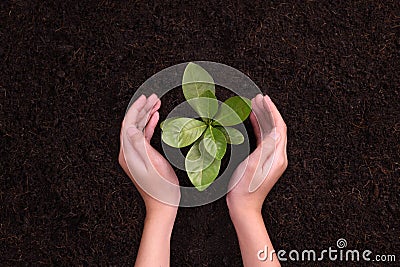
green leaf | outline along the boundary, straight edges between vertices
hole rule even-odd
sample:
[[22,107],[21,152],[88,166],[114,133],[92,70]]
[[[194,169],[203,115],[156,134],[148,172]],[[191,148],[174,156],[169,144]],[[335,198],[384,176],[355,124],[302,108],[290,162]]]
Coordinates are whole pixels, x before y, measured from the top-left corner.
[[205,151],[204,146],[199,145],[203,142],[203,138],[199,138],[193,145],[186,156],[185,161],[185,168],[187,172],[199,172],[204,170],[212,164],[215,158],[213,157]]
[[242,144],[244,141],[244,137],[242,133],[238,130],[232,127],[226,127],[218,126],[217,129],[219,129],[225,136],[227,143],[231,144],[236,145]]
[[204,122],[195,119],[189,118],[175,118],[168,121],[165,121],[162,127],[162,140],[167,144],[173,147],[178,148],[184,147],[189,145],[196,141],[203,133],[207,126]]
[[166,125],[170,122],[174,120],[178,119],[178,117],[171,117],[173,118],[168,118],[161,122],[160,124],[160,128],[163,130],[164,125]]
[[228,99],[223,103],[222,103],[220,108],[217,114],[214,119],[218,124],[225,126],[229,126],[236,125],[244,121],[249,115],[251,111],[251,101],[245,97],[235,96]]
[[[192,147],[189,151],[186,157],[185,162],[185,167],[187,171],[188,176],[190,180],[197,190],[202,191],[206,189],[215,180],[218,175],[220,169],[221,161],[213,158],[205,151],[201,151],[199,143],[201,142],[197,141]],[[189,171],[191,170],[197,170],[195,171]]]
[[200,97],[204,97],[216,99],[216,97],[214,93],[212,91],[208,90],[206,91],[202,94],[201,93]]
[[211,119],[214,117],[218,110],[218,101],[213,93],[209,90],[207,90],[199,97],[193,98],[189,100],[188,101],[188,102],[198,114],[202,117],[203,121],[206,121],[207,119]]
[[216,128],[215,128],[211,126],[210,125],[204,133],[202,142],[200,144],[200,148],[204,148],[204,150],[208,152],[211,156],[219,160],[221,160],[225,154],[227,146],[227,142],[224,135],[221,131]]
[[194,63],[189,63],[186,67],[183,76],[182,83],[182,87],[185,98],[188,100],[199,97],[207,91],[209,91],[215,94],[215,88],[214,81],[210,74],[204,69],[200,66]]

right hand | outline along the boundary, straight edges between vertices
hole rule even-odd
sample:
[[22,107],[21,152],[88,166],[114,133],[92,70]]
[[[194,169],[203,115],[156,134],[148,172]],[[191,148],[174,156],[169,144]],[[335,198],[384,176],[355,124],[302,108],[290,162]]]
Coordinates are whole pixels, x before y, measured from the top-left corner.
[[135,185],[144,200],[146,206],[147,216],[151,216],[155,215],[166,218],[175,218],[177,207],[179,205],[180,197],[179,183],[176,175],[173,169],[167,160],[156,150],[149,144],[159,119],[158,109],[161,107],[161,100],[154,94],[147,98],[143,95],[136,100],[129,109],[122,123],[120,138],[121,142],[119,157],[119,163]]

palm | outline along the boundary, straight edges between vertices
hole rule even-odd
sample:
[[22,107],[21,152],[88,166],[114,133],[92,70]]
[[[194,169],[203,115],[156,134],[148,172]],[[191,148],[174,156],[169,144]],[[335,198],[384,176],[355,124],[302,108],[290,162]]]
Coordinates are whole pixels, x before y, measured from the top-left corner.
[[143,96],[138,99],[129,109],[124,119],[121,131],[121,146],[119,156],[119,163],[132,180],[142,196],[146,204],[146,207],[166,203],[175,206],[179,205],[180,192],[179,194],[178,180],[171,166],[165,158],[156,150],[149,143],[159,119],[159,115],[157,111],[161,104],[160,100],[154,94],[147,99]]
[[[228,201],[232,203],[238,203],[238,205],[255,204],[260,208],[266,196],[280,177],[283,172],[284,168],[282,168],[286,161],[286,157],[282,158],[276,158],[276,155],[286,155],[286,153],[275,153],[277,150],[286,150],[286,127],[277,109],[269,98],[259,95],[252,100],[252,105],[253,111],[250,117],[257,140],[257,148],[238,166],[233,175],[231,181],[233,188],[227,195]],[[284,135],[284,138],[277,139],[278,135]],[[277,123],[273,129],[274,122]]]

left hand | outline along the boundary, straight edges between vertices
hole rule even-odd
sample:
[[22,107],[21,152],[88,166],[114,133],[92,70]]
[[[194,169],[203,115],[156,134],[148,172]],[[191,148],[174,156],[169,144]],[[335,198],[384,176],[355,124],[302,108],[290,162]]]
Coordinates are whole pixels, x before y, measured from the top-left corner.
[[[288,163],[286,150],[287,138],[287,128],[283,119],[275,105],[268,96],[257,95],[252,101],[252,111],[250,119],[254,129],[257,141],[257,147],[254,152],[247,157],[236,169],[231,179],[231,183],[237,183],[233,189],[227,195],[227,203],[232,216],[239,212],[238,218],[244,218],[242,212],[261,213],[262,205],[267,195],[286,169]],[[269,118],[274,120],[276,129],[271,129]],[[271,116],[266,116],[269,112]]]

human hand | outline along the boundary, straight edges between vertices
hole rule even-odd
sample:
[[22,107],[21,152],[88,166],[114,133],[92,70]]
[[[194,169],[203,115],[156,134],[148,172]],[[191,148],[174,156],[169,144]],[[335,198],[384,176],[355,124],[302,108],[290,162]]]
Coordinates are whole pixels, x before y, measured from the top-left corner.
[[126,114],[122,124],[120,138],[121,144],[119,156],[119,163],[126,173],[131,179],[140,193],[145,203],[146,209],[146,218],[135,266],[169,266],[170,240],[172,230],[176,215],[177,209],[180,199],[180,192],[176,175],[168,161],[149,144],[159,119],[159,115],[158,110],[161,106],[161,102],[155,94],[153,94],[147,98],[143,95],[138,98],[131,106]]
[[[231,179],[230,184],[234,188],[227,194],[227,202],[232,221],[235,227],[238,238],[244,266],[281,266],[277,258],[261,261],[258,258],[260,250],[266,246],[272,251],[274,249],[261,215],[261,209],[265,198],[277,181],[287,167],[286,145],[287,141],[286,132],[286,126],[278,110],[268,96],[263,97],[261,94],[252,99],[252,112],[250,117],[257,140],[257,147],[236,169]],[[275,129],[270,126],[274,124],[275,121]]]
[[[231,185],[237,183],[227,196],[227,201],[228,207],[232,216],[242,217],[244,212],[249,212],[260,213],[264,201],[267,195],[283,173],[287,166],[287,156],[286,152],[287,136],[287,130],[286,125],[276,107],[269,97],[258,94],[252,101],[252,111],[250,118],[257,140],[257,147],[236,169],[231,179]],[[274,120],[276,128],[271,129]]]
[[159,115],[158,110],[161,105],[160,99],[153,93],[148,99],[143,95],[138,98],[131,106],[126,114],[122,124],[120,138],[121,145],[119,155],[119,162],[124,171],[131,179],[140,193],[145,203],[146,209],[147,217],[155,216],[160,217],[164,220],[168,218],[175,218],[180,199],[179,183],[176,175],[172,167],[164,157],[149,144],[159,119]]

